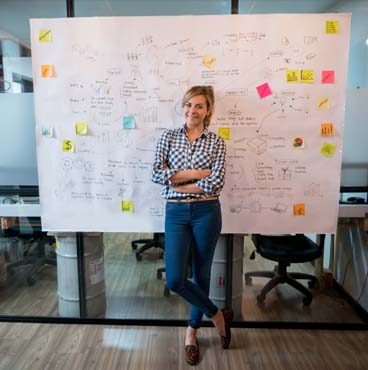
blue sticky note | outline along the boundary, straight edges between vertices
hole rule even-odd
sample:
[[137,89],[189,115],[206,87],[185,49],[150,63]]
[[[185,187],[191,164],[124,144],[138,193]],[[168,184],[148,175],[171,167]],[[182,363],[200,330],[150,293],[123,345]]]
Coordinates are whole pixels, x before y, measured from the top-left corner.
[[135,127],[135,117],[132,115],[128,116],[123,116],[123,128],[126,129],[134,129]]

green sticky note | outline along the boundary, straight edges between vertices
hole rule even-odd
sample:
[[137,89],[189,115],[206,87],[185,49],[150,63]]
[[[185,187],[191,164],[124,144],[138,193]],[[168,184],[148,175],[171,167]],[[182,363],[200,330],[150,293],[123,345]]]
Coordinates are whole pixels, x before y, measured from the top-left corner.
[[88,126],[87,122],[77,122],[76,125],[76,134],[79,135],[87,135],[88,131]]
[[134,129],[135,127],[135,117],[132,115],[128,115],[130,116],[123,116],[123,128],[126,129]]
[[122,212],[134,213],[134,205],[132,200],[122,200],[121,204],[121,208]]
[[333,156],[336,149],[336,146],[330,143],[326,142],[324,142],[320,150],[320,153],[325,156],[327,157],[331,157]]

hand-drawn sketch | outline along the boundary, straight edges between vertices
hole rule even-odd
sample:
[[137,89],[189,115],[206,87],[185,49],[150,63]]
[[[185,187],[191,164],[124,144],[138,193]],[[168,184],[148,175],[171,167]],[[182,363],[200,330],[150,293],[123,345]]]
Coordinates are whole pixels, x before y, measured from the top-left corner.
[[[151,165],[158,140],[164,129],[183,126],[185,120],[181,105],[182,96],[188,87],[195,85],[213,85],[216,97],[215,110],[209,129],[217,133],[223,128],[230,129],[227,138],[226,181],[221,196],[224,233],[264,232],[268,233],[305,232],[334,232],[337,217],[338,189],[331,190],[329,184],[339,182],[342,144],[340,135],[331,136],[329,142],[337,148],[330,158],[320,153],[325,138],[320,135],[321,123],[334,122],[336,132],[340,132],[344,117],[345,91],[348,55],[350,14],[294,14],[164,17],[133,17],[58,19],[31,19],[32,58],[35,88],[37,151],[43,226],[45,230],[158,232],[163,230],[164,203],[160,197],[160,187],[150,181]],[[55,36],[52,43],[41,44],[38,39],[39,29],[52,29]],[[54,63],[56,78],[45,78],[40,75],[40,65]],[[325,34],[325,23],[329,18],[340,22],[339,34]],[[294,217],[293,204],[306,203],[307,212],[302,216]],[[334,83],[322,84],[322,71],[334,71]],[[133,202],[132,212],[122,212],[122,201]],[[63,139],[74,142],[74,150],[63,151]],[[87,125],[86,134],[76,133],[76,124],[81,122]],[[42,127],[52,127],[53,136],[42,135]]]

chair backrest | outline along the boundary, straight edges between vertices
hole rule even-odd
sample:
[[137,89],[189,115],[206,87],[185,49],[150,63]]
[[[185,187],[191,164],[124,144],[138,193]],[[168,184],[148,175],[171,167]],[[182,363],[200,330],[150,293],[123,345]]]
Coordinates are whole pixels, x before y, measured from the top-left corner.
[[252,239],[258,253],[265,258],[277,261],[292,262],[304,262],[313,260],[320,257],[322,255],[325,238],[325,234],[317,235],[317,241],[315,242],[305,235],[303,234],[270,235],[256,234],[252,234]]

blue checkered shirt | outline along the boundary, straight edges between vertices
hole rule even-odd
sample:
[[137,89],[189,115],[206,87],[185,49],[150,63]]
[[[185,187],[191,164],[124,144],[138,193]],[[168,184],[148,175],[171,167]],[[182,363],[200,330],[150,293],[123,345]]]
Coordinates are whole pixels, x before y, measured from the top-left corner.
[[[167,199],[196,198],[207,196],[218,196],[224,184],[225,174],[225,165],[226,149],[224,140],[220,137],[206,128],[191,145],[187,137],[185,126],[175,129],[168,129],[163,132],[157,144],[155,156],[152,168],[152,174],[151,178],[153,182],[163,185],[161,192],[162,198]],[[196,185],[204,191],[202,194],[184,193],[175,192],[171,186],[170,177],[178,171],[191,169],[211,169],[211,175],[206,178],[194,181]]]

